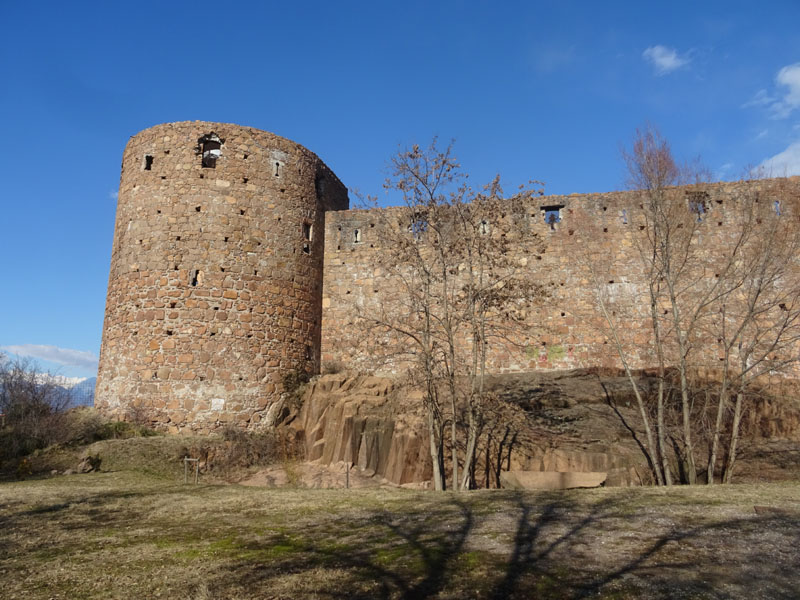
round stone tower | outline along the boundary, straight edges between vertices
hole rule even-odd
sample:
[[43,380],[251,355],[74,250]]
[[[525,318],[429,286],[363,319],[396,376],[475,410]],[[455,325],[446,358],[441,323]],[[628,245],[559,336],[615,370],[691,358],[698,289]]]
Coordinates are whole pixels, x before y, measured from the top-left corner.
[[202,431],[229,424],[253,428],[275,419],[286,373],[303,370],[315,373],[319,364],[324,227],[324,211],[348,209],[347,189],[316,155],[296,143],[267,132],[229,124],[202,122],[182,122],[155,126],[132,137],[124,150],[95,403],[98,409],[110,415],[146,419],[175,432],[185,428]]

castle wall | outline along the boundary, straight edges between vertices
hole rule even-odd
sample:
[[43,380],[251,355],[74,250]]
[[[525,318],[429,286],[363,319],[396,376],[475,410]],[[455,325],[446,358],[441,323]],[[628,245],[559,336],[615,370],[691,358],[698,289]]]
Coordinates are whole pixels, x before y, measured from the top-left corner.
[[[507,332],[506,339],[493,339],[489,348],[488,365],[490,372],[508,372],[621,366],[609,327],[598,307],[598,294],[603,296],[620,333],[620,340],[634,368],[653,366],[656,358],[647,354],[650,340],[649,297],[638,249],[645,231],[639,192],[616,192],[612,193],[540,197],[521,207],[509,206],[509,213],[500,217],[513,220],[532,236],[539,236],[544,251],[530,252],[530,244],[511,245],[512,256],[527,279],[541,284],[546,296]],[[379,327],[367,331],[363,317],[376,314],[404,291],[381,265],[390,236],[383,229],[391,222],[402,222],[406,210],[397,208],[327,213],[323,297],[322,362],[326,364],[392,374],[403,370],[402,343],[381,334]],[[705,211],[695,240],[710,269],[724,257],[735,237],[737,211],[733,206],[748,195],[757,194],[769,208],[779,199],[782,218],[797,220],[800,213],[800,178],[715,184],[703,187]],[[544,207],[560,207],[561,221],[552,227],[545,220]],[[695,191],[687,187],[679,196],[688,211]],[[700,276],[715,277],[711,271]]]
[[[140,412],[165,427],[205,429],[228,423],[251,427],[263,420],[282,393],[282,376],[294,369],[318,370],[321,329],[321,299],[325,211],[348,208],[347,190],[315,154],[288,140],[260,130],[219,123],[185,122],[154,126],[131,138],[124,151],[95,404],[106,413],[120,415]],[[213,159],[204,166],[204,156]]]

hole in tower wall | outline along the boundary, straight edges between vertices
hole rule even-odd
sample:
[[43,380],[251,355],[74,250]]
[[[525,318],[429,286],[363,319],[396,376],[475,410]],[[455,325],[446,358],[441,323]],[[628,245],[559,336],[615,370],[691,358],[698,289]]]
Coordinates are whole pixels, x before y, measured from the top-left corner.
[[154,157],[151,155],[145,155],[144,168],[144,170],[151,170],[152,168]]
[[200,138],[199,142],[202,158],[202,162],[201,163],[203,168],[215,168],[217,161],[221,155],[221,149],[222,141],[219,137],[212,133],[213,134],[208,134]]
[[191,286],[195,288],[202,279],[202,271],[198,270],[195,270],[193,276],[192,275]]
[[196,206],[195,208],[196,212],[201,212],[201,206]]
[[274,175],[275,177],[279,177],[280,175],[280,164],[279,162],[275,162],[274,165]]

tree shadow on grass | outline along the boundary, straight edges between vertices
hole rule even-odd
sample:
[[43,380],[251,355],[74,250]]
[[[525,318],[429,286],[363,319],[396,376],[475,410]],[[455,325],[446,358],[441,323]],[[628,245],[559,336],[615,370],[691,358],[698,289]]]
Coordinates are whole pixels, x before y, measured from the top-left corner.
[[[233,561],[215,572],[207,583],[215,596],[226,597],[349,598],[529,598],[650,597],[747,598],[752,597],[795,598],[800,580],[798,557],[791,542],[800,541],[800,520],[784,517],[729,519],[693,527],[681,527],[667,519],[644,521],[644,531],[630,531],[633,540],[620,544],[619,530],[631,516],[619,512],[612,498],[583,507],[566,498],[519,493],[497,495],[498,507],[516,516],[498,520],[470,498],[453,498],[431,511],[377,512],[365,518],[335,518],[304,529],[302,534],[282,534],[242,544],[248,558]],[[784,558],[769,559],[777,545]],[[498,534],[505,540],[487,548]],[[761,540],[762,532],[781,533]],[[739,540],[732,552],[730,540]],[[513,527],[498,530],[503,523]],[[273,549],[283,548],[279,557]]]

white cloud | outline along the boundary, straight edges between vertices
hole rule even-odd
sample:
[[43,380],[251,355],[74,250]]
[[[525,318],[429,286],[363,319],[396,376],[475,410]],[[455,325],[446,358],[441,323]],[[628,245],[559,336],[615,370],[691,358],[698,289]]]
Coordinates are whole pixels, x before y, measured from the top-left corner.
[[800,141],[796,141],[788,146],[785,150],[763,161],[759,166],[768,176],[779,177],[783,176],[800,175]]
[[800,62],[782,67],[775,76],[776,88],[776,93],[772,94],[763,89],[759,90],[751,100],[742,105],[744,108],[751,107],[766,107],[772,114],[772,118],[786,118],[795,110],[800,108]]
[[664,75],[672,72],[689,63],[692,60],[687,56],[680,56],[675,49],[666,47],[661,45],[655,45],[644,50],[642,56],[646,61],[650,62],[655,70],[656,75]]
[[726,180],[726,177],[730,171],[734,167],[733,163],[728,162],[720,166],[715,175],[715,179],[722,181]]
[[0,350],[21,356],[35,358],[52,362],[63,365],[95,370],[98,365],[98,358],[91,352],[46,345],[23,344],[21,345],[0,346]]
[[787,117],[791,112],[800,107],[800,62],[781,68],[776,77],[776,82],[781,88],[785,88],[783,97],[772,106],[776,116],[782,118]]

